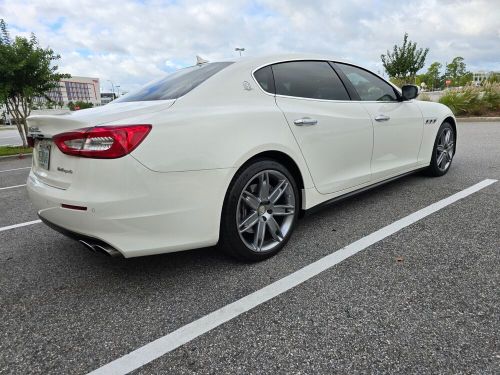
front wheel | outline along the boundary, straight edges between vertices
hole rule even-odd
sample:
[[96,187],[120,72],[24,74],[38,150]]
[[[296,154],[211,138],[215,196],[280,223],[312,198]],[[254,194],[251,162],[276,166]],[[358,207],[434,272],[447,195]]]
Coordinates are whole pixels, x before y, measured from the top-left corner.
[[455,151],[455,144],[456,136],[455,131],[449,122],[444,122],[439,129],[435,141],[431,162],[428,168],[428,173],[432,176],[441,176],[447,173],[451,165]]
[[297,185],[293,177],[287,169],[279,163],[271,160],[262,159],[254,162],[238,172],[230,186],[223,209],[221,221],[221,229],[219,245],[227,253],[241,259],[256,261],[265,259],[272,256],[281,250],[289,239],[295,226],[298,216],[300,204]]

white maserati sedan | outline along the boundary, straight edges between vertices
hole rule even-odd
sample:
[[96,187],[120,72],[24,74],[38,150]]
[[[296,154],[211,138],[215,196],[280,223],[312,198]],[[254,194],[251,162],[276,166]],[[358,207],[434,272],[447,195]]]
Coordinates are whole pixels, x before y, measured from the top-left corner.
[[226,62],[201,63],[178,71],[126,95],[105,106],[54,116],[30,116],[28,123],[35,150],[27,187],[39,216],[47,225],[78,240],[91,250],[127,257],[147,255],[218,245],[232,255],[248,260],[262,260],[277,253],[289,240],[300,215],[306,211],[421,169],[434,176],[444,175],[449,169],[455,152],[457,135],[456,121],[450,109],[438,103],[416,101],[417,86],[405,86],[400,89],[364,68],[325,57],[306,55],[281,55]]

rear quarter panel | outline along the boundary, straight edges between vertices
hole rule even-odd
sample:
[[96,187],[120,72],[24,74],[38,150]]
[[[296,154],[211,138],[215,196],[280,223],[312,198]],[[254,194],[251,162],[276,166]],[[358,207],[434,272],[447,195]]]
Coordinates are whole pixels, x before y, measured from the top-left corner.
[[[296,141],[282,113],[276,105],[274,97],[266,94],[258,87],[251,75],[251,69],[247,67],[243,72],[239,69],[235,71],[229,67],[203,84],[185,96],[177,99],[174,105],[167,110],[153,114],[149,119],[137,119],[142,122],[153,123],[152,131],[139,147],[131,154],[149,169],[160,172],[187,171],[226,168],[238,168],[253,156],[261,152],[273,150],[284,152],[295,161],[302,173],[305,187],[313,186],[306,165]],[[249,82],[244,87],[243,81]]]

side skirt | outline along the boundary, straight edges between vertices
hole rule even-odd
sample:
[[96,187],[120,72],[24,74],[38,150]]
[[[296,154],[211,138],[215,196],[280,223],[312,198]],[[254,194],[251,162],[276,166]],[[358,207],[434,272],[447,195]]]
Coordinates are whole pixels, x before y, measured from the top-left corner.
[[386,179],[376,183],[350,192],[328,200],[306,210],[303,216],[308,216],[317,212],[332,204],[349,198],[359,194],[373,189],[394,181],[399,179],[419,172],[424,170],[428,167],[426,166]]

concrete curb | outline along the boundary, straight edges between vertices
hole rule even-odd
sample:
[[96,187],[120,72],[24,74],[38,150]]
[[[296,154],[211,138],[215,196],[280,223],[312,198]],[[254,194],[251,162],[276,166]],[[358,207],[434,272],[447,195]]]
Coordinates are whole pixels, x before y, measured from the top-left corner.
[[28,156],[32,156],[32,153],[26,153],[22,154],[16,154],[12,155],[0,156],[0,159],[14,158],[18,158],[20,159],[28,157]]
[[455,119],[459,122],[498,122],[500,121],[500,117],[458,117]]

